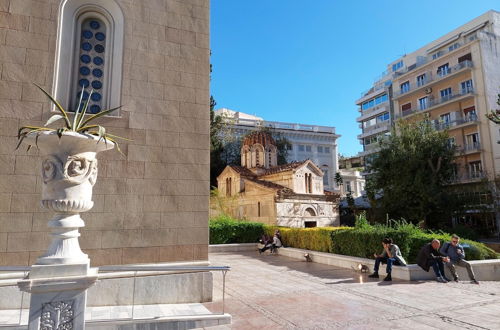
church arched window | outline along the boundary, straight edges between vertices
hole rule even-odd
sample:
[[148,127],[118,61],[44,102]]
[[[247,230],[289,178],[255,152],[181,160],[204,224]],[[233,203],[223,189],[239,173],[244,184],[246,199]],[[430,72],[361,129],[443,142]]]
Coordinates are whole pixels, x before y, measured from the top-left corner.
[[[82,88],[86,88],[83,95],[84,100],[90,98],[88,112],[96,113],[102,110],[119,106],[121,102],[121,92],[124,26],[123,14],[118,4],[113,0],[63,0],[59,9],[58,35],[54,87],[54,94],[63,106],[71,110],[76,110]],[[94,90],[91,96],[90,90]]]

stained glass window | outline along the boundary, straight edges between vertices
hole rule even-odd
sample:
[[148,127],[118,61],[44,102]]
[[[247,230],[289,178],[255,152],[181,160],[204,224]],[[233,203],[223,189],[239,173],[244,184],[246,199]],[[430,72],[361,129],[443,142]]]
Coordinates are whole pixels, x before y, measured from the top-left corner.
[[88,100],[90,89],[93,89],[93,93],[90,97],[89,106],[86,112],[94,113],[101,112],[103,105],[103,99],[102,90],[104,85],[103,82],[106,77],[104,68],[106,64],[105,62],[106,42],[106,25],[101,21],[94,18],[83,20],[81,28],[80,47],[79,52],[78,75],[77,79],[78,83],[75,93],[75,104],[77,104],[81,94],[82,87],[86,88],[83,94],[83,99]]

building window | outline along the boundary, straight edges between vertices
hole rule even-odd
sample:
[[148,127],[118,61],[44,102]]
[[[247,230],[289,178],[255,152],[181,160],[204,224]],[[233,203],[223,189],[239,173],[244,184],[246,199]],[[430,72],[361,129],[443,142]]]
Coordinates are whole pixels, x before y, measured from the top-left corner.
[[450,113],[448,113],[440,115],[439,123],[440,125],[440,129],[444,129],[449,127],[451,121],[451,117]]
[[407,104],[403,104],[401,107],[401,109],[404,113],[404,111],[411,111],[411,103],[405,103]]
[[330,153],[330,147],[325,147],[324,150],[325,153]]
[[261,204],[259,201],[257,206],[258,210],[258,217],[261,217]]
[[388,96],[387,94],[383,94],[383,95],[378,96],[375,98],[370,100],[363,103],[362,104],[361,108],[363,109],[361,110],[366,110],[371,108],[388,100]]
[[346,181],[345,184],[346,188],[346,192],[351,193],[352,191],[351,187],[351,183],[350,181]]
[[226,178],[226,196],[231,196],[232,194],[232,178]]
[[287,150],[291,151],[293,149],[292,144],[288,143],[286,146]]
[[303,152],[304,152],[305,148],[305,146],[303,145],[298,145],[298,151]]
[[[75,88],[73,91],[74,96],[71,109],[76,109],[79,103],[80,98],[85,101],[90,97],[89,104],[87,112],[93,113],[97,113],[101,111],[103,102],[102,98],[103,94],[104,81],[108,80],[105,74],[108,60],[106,55],[107,51],[105,43],[107,34],[106,27],[103,21],[94,18],[90,18],[83,21],[81,25],[81,32],[80,36],[79,49],[77,56],[79,63],[77,68],[78,72],[75,76],[77,77],[77,84],[74,84]],[[94,90],[91,96],[87,90],[83,91],[83,96],[81,96],[82,88]]]
[[410,82],[408,81],[405,82],[400,85],[400,93],[402,94],[408,92],[410,89]]
[[450,51],[450,52],[458,48],[459,48],[460,44],[458,43],[454,43],[454,44],[448,47],[448,51]]
[[424,72],[424,74],[417,76],[416,81],[417,79],[417,86],[419,87],[425,85],[427,82],[426,74]]
[[419,108],[420,110],[424,110],[428,108],[428,97],[423,97],[418,100],[419,104]]
[[474,133],[472,134],[466,135],[466,150],[474,150],[479,148],[480,144],[479,138],[479,134],[478,133]]
[[475,161],[469,163],[469,174],[470,178],[481,178],[482,176],[482,170],[481,161]]
[[317,149],[318,153],[323,153],[323,146],[318,146]]
[[459,64],[466,61],[472,61],[472,58],[471,53],[469,53],[467,54],[462,56],[458,58],[458,62]]
[[442,102],[448,101],[452,96],[452,92],[451,88],[447,88],[442,90],[441,89],[440,94]]
[[473,121],[477,120],[477,116],[475,106],[470,107],[463,109],[464,115],[467,121]]
[[448,63],[445,64],[438,67],[437,72],[438,76],[442,77],[448,75],[451,71]]
[[306,173],[305,176],[305,192],[308,193],[312,193],[312,174],[310,173]]
[[403,62],[401,59],[400,61],[392,65],[392,71],[394,72],[401,68],[402,66],[403,68]]
[[322,168],[323,174],[324,172],[323,178],[323,182],[324,186],[328,186],[329,184],[328,172],[328,168],[327,167],[323,167],[325,168]]
[[462,81],[460,85],[461,89],[461,94],[473,93],[473,84],[472,79],[470,79],[468,80],[463,82]]
[[311,150],[312,150],[310,145],[306,145],[305,148],[306,152],[311,152]]
[[[58,39],[54,77],[54,95],[64,108],[75,110],[79,100],[82,87],[87,89],[82,95],[84,100],[90,97],[88,112],[96,113],[106,108],[113,108],[121,105],[121,93],[123,58],[124,18],[120,6],[113,0],[65,0],[60,8],[58,27]],[[94,89],[94,93],[90,96],[89,89]]]
[[451,148],[455,146],[455,139],[454,137],[450,137],[449,139],[448,137],[447,143],[449,148]]

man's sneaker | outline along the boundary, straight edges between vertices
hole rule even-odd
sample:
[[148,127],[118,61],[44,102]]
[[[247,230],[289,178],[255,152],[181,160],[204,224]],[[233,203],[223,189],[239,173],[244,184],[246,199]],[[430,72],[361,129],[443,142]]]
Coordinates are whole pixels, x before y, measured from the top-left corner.
[[470,283],[475,284],[479,284],[479,282],[475,279],[474,279],[470,281],[472,282]]
[[448,281],[447,281],[442,277],[437,277],[436,280],[441,283],[448,283]]
[[379,274],[375,272],[372,274],[367,276],[370,278],[379,278]]
[[443,278],[444,278],[446,282],[450,282],[450,281],[447,277],[443,276]]
[[459,282],[459,280],[458,276],[454,276],[453,281],[458,282]]
[[384,281],[392,281],[392,277],[390,273],[388,274],[387,275],[384,279]]

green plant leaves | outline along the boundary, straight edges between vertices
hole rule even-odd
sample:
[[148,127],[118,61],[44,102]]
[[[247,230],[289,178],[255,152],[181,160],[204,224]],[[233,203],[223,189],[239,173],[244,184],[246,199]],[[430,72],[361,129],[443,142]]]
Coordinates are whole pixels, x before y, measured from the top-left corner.
[[56,114],[56,115],[51,116],[44,125],[45,126],[47,126],[58,120],[63,119],[64,119],[64,116]]
[[61,105],[47,92],[40,86],[35,83],[33,84],[40,89],[54,104],[65,120],[66,126],[69,130],[71,128],[71,124],[68,117],[67,113]]

